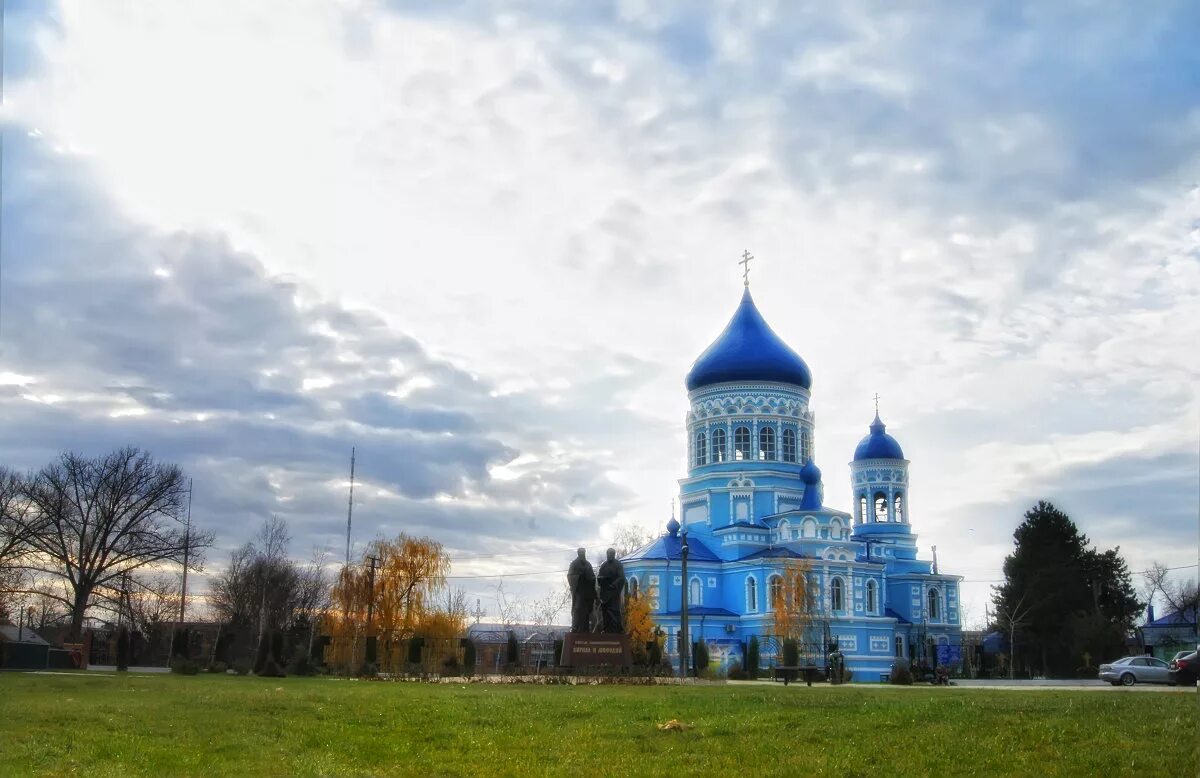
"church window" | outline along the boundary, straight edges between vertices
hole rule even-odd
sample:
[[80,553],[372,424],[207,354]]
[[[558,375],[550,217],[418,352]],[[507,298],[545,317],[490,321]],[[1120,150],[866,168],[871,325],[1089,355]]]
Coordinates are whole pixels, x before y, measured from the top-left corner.
[[776,609],[783,607],[783,580],[781,576],[777,575],[772,575],[768,581],[769,608]]
[[705,432],[701,431],[696,434],[695,446],[694,450],[695,454],[695,466],[704,466],[707,462],[707,442]]
[[747,460],[751,458],[751,437],[749,428],[744,426],[738,426],[734,432],[734,458],[737,460]]
[[842,525],[839,519],[833,518],[830,524],[830,537],[833,539],[838,540],[842,539]]
[[806,429],[801,431],[801,462],[806,463],[811,460],[813,456],[811,436],[809,431]]
[[785,542],[791,537],[790,528],[790,523],[785,519],[779,524],[778,531],[779,538],[781,542]]
[[844,610],[844,583],[840,577],[834,577],[831,581],[830,587],[831,603],[831,607],[834,612],[839,612]]
[[758,611],[757,590],[757,585],[754,576],[747,577],[746,588],[746,601],[747,611],[754,612]]
[[874,614],[877,609],[877,583],[873,580],[868,580],[865,587],[865,606],[868,614]]
[[886,494],[882,492],[877,492],[874,497],[875,513],[875,522],[888,522],[888,503]]
[[928,617],[930,621],[937,621],[940,617],[940,598],[937,588],[931,588],[928,592],[927,596],[928,604]]
[[639,593],[639,582],[637,578],[633,576],[629,581],[628,593],[631,598],[636,599]]
[[902,635],[895,635],[895,657],[900,658],[904,658],[904,640]]
[[763,460],[772,461],[776,460],[776,445],[775,430],[770,426],[762,428],[759,432],[759,458]]
[[796,462],[796,444],[795,431],[791,429],[784,429],[782,433],[782,445],[781,443],[782,459],[785,462]]
[[903,493],[897,493],[894,498],[894,520],[897,522],[904,522],[904,497]]
[[815,520],[810,517],[805,519],[802,524],[802,536],[805,538],[815,538],[817,535],[817,524]]
[[868,499],[866,495],[861,495],[859,501],[859,515],[858,517],[860,522],[865,522],[869,519]]
[[711,442],[711,459],[713,463],[719,463],[725,461],[727,457],[726,444],[726,433],[724,429],[716,429],[712,431]]
[[703,587],[700,578],[696,577],[691,579],[689,587],[689,608],[702,606],[702,595]]

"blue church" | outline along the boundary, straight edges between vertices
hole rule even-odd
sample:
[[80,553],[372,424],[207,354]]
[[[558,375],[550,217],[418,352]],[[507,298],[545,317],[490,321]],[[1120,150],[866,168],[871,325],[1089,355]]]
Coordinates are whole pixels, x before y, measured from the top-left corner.
[[[758,636],[764,666],[782,661],[773,605],[781,602],[786,570],[802,569],[807,581],[810,640],[806,660],[821,662],[834,642],[857,681],[879,681],[898,659],[930,666],[956,663],[961,643],[958,576],[939,574],[936,561],[920,560],[909,509],[909,462],[877,413],[848,466],[854,504],[850,512],[824,504],[822,474],[816,463],[814,416],[810,408],[812,375],[806,363],[770,328],[753,301],[748,286],[725,331],[697,358],[686,379],[690,407],[686,420],[689,473],[680,482],[680,516],[667,522],[665,534],[623,558],[630,593],[648,597],[656,623],[667,633],[667,654],[677,666],[682,587],[687,586],[690,640],[706,642],[713,664],[736,667],[749,637]],[[689,548],[687,582],[682,577],[680,551],[685,538]]]

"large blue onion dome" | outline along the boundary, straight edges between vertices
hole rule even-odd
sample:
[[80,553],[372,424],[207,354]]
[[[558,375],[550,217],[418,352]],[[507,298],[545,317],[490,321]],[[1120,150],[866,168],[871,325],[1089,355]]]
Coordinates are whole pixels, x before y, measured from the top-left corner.
[[759,312],[747,288],[734,315],[722,333],[697,359],[685,380],[688,391],[719,383],[743,381],[764,381],[798,385],[806,389],[811,389],[811,373],[804,360],[776,335]]
[[870,427],[870,434],[862,439],[856,448],[853,459],[856,461],[872,459],[905,459],[899,443],[895,438],[886,433],[885,425],[877,413]]

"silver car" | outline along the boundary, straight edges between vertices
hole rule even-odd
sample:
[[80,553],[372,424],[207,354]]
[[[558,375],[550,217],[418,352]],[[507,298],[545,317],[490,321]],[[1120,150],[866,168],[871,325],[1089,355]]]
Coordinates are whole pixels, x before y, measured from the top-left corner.
[[1098,675],[1099,679],[1117,685],[1131,686],[1137,683],[1168,683],[1168,674],[1169,666],[1167,662],[1151,656],[1132,656],[1120,659],[1108,664],[1100,665]]

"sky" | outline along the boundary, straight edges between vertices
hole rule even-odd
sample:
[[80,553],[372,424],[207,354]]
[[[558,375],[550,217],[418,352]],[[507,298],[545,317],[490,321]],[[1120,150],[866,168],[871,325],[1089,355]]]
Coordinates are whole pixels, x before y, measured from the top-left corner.
[[37,469],[66,448],[95,455],[129,444],[181,465],[194,480],[193,520],[218,536],[205,565],[209,576],[273,513],[289,522],[294,557],[343,558],[351,447],[356,449],[354,547],[401,531],[435,537],[453,557],[452,581],[494,616],[497,584],[529,599],[558,586],[576,545],[598,557],[622,525],[661,533],[685,469],[685,372],[733,314],[742,292],[740,253],[755,254],[750,287],[765,318],[812,368],[817,457],[830,506],[850,509],[848,460],[874,414],[873,396],[911,463],[910,516],[925,558],[936,544],[942,571],[962,575],[965,622],[977,625],[1024,510],[1051,499],[1102,549],[1118,545],[1134,572],[1156,560],[1194,576],[1200,524],[1200,409],[1196,343],[1200,332],[1200,15],[1196,4],[1015,3],[589,2],[164,2],[9,2],[5,6],[0,292],[0,464]]

